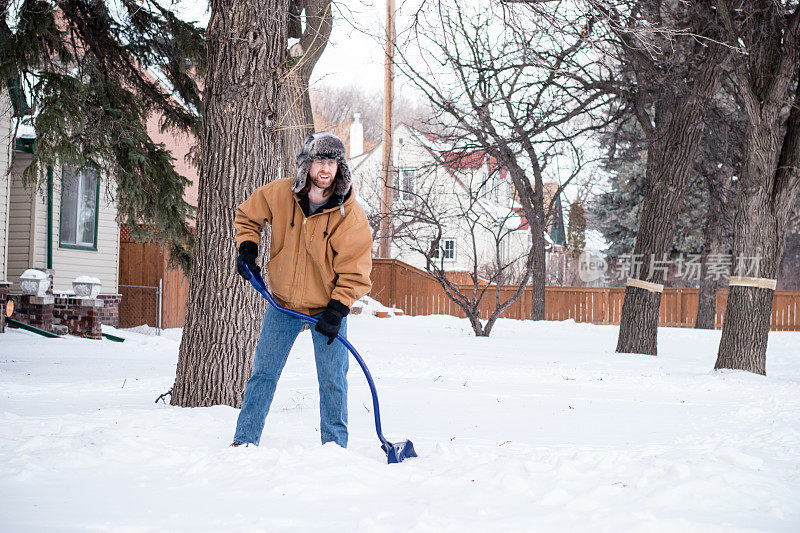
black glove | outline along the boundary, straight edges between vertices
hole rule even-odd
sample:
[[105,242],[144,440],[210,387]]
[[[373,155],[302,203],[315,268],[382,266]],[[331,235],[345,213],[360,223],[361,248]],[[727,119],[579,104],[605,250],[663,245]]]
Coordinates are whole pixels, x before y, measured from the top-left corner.
[[351,312],[349,308],[337,300],[331,299],[328,304],[326,310],[321,314],[315,327],[316,331],[321,333],[329,338],[327,344],[330,345],[335,340],[341,326],[341,320]]
[[244,268],[245,263],[253,274],[257,274],[261,272],[261,268],[254,262],[258,254],[258,245],[251,241],[244,241],[240,246],[236,264],[237,272],[247,281],[249,281],[250,277]]

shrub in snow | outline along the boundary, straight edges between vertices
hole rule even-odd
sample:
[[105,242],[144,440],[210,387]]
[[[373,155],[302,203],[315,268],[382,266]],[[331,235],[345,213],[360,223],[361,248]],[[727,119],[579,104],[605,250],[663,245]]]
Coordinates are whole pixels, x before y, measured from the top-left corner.
[[28,269],[20,276],[19,281],[22,293],[25,295],[29,295],[44,296],[50,284],[50,281],[46,273],[42,271],[34,269]]

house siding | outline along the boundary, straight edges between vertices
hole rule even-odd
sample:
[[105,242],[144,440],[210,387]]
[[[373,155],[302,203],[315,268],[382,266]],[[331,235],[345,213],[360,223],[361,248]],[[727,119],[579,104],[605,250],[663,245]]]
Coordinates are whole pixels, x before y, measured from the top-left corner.
[[[54,169],[53,179],[52,264],[54,270],[53,289],[57,291],[72,290],[72,279],[82,275],[98,277],[102,284],[102,294],[118,294],[119,227],[116,221],[117,208],[106,193],[106,182],[101,182],[100,188],[97,250],[83,250],[63,248],[59,245],[61,188],[61,169]],[[19,291],[18,278],[28,267],[44,270],[47,266],[47,199],[45,189],[37,193],[22,186],[22,172],[30,164],[32,156],[24,152],[15,152],[12,166],[11,213],[9,225],[8,268],[9,281],[13,282],[11,291]]]
[[12,114],[11,101],[6,91],[0,91],[0,282],[8,279],[8,250],[10,193],[11,183],[9,169],[12,144],[11,135]]
[[8,240],[8,223],[10,192],[10,179],[8,174],[5,170],[0,170],[0,282],[8,279],[7,270],[7,258],[8,252],[7,248]]
[[[22,181],[22,172],[31,161],[32,155],[22,152],[15,152],[11,168],[11,184],[10,191],[8,235],[8,260],[7,271],[8,281],[12,282],[10,292],[19,291],[18,278],[25,270],[33,266],[31,262],[32,228],[34,211],[33,188],[24,188]],[[45,265],[37,265],[41,268]]]
[[46,178],[40,180],[38,190],[31,207],[32,211],[31,217],[33,221],[32,225],[31,240],[31,260],[30,264],[35,268],[42,270],[47,267],[47,189]]
[[100,182],[98,233],[97,238],[97,250],[83,250],[60,247],[61,169],[54,169],[53,212],[53,251],[54,291],[72,290],[72,280],[79,276],[86,275],[99,278],[102,284],[101,294],[118,294],[119,226],[116,220],[117,211],[115,203],[110,200],[107,188],[109,184],[106,180]]

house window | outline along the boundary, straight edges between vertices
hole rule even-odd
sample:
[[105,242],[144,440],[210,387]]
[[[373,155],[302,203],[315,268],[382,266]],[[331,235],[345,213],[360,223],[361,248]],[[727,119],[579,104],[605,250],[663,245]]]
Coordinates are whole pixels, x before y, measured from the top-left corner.
[[[449,238],[441,239],[439,249],[435,250],[432,259],[438,259],[442,257],[444,261],[455,261],[455,239]],[[440,250],[442,255],[440,257]]]
[[417,171],[410,169],[401,169],[395,173],[394,179],[395,197],[398,197],[402,200],[413,200],[416,190]]
[[492,201],[498,205],[505,206],[509,204],[509,185],[500,172],[496,171],[487,183],[490,188],[489,192],[489,196]]
[[62,187],[60,217],[60,246],[97,250],[97,234],[99,183],[96,173],[86,170],[78,171],[65,167],[62,174]]

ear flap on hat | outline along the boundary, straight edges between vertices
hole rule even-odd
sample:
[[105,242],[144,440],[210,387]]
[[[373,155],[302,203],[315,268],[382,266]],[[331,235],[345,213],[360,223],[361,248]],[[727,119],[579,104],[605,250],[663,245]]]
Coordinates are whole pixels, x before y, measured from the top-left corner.
[[297,173],[291,189],[293,192],[298,193],[305,187],[311,163],[311,159],[310,155],[314,142],[315,136],[314,132],[305,138],[301,152],[297,155],[296,160],[298,167]]
[[345,196],[350,191],[352,180],[351,174],[347,160],[343,157],[337,159],[341,179],[337,181],[335,188],[334,193],[341,196]]

